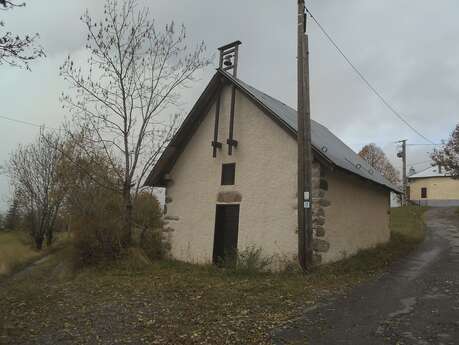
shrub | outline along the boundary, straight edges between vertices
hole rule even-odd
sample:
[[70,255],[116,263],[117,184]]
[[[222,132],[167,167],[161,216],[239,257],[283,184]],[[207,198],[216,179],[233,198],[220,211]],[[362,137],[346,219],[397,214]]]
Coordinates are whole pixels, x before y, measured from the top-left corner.
[[159,260],[165,258],[166,255],[170,248],[169,244],[164,240],[162,230],[163,226],[162,215],[162,209],[156,197],[151,192],[143,191],[137,195],[133,203],[133,215],[134,221],[140,232],[138,243],[150,260]]
[[271,266],[274,260],[270,257],[263,256],[262,249],[254,246],[250,246],[239,252],[237,254],[236,270],[242,272],[249,273],[253,273],[269,271]]
[[132,221],[134,225],[131,230],[126,227],[126,206],[123,200],[122,187],[119,182],[123,172],[122,168],[116,166],[116,161],[110,161],[102,154],[94,153],[89,155],[85,152],[80,152],[71,142],[65,147],[68,152],[60,163],[59,170],[63,188],[66,192],[62,215],[64,221],[73,235],[75,265],[79,266],[111,261],[133,252],[132,244],[138,244],[151,259],[162,258],[167,249],[164,245],[161,237],[162,231],[161,208],[159,202],[153,194],[148,192],[141,192],[133,196],[132,211]]
[[71,229],[74,235],[75,263],[79,265],[88,265],[107,260],[112,260],[120,257],[123,252],[123,248],[122,241],[124,232],[122,227],[121,214],[121,200],[116,196],[100,189],[99,193],[92,193],[94,199],[86,204],[84,208],[80,210],[73,210],[71,217]]
[[120,172],[113,168],[112,164],[99,155],[89,156],[72,151],[71,144],[66,150],[70,151],[61,162],[59,169],[63,187],[67,191],[61,214],[64,223],[68,223],[68,228],[73,235],[74,260],[77,266],[92,264],[102,261],[114,259],[120,257],[127,248],[123,241],[126,236],[123,219],[123,207],[122,196],[119,190],[118,177]]
[[160,260],[165,258],[170,248],[169,244],[163,240],[163,236],[161,232],[152,230],[141,233],[143,234],[141,239],[140,246],[143,250],[147,257],[151,260]]

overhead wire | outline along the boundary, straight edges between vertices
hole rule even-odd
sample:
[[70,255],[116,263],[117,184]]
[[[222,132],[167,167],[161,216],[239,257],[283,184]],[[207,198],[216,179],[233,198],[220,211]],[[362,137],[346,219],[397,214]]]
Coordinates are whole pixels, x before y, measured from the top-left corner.
[[24,124],[32,126],[39,128],[41,128],[46,127],[43,125],[39,125],[35,123],[30,122],[22,120],[20,120],[5,116],[1,115],[0,114],[0,118],[13,122],[20,123],[20,124]]
[[433,141],[423,134],[411,124],[408,121],[400,112],[395,109],[390,103],[372,84],[368,79],[350,59],[339,46],[324,27],[320,23],[316,17],[312,14],[310,10],[306,6],[306,11],[321,31],[333,46],[345,60],[365,84],[380,100],[393,114],[415,133],[420,137],[432,144],[436,144]]

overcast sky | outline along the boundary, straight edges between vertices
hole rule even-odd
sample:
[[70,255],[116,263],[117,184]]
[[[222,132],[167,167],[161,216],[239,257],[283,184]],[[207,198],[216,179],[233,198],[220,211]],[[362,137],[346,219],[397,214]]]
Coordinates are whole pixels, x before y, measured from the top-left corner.
[[[355,64],[387,99],[405,116],[409,122],[434,142],[446,139],[459,119],[459,46],[457,42],[459,35],[459,2],[455,0],[430,1],[418,0],[389,0],[379,1],[357,0],[310,0],[309,4],[311,11]],[[160,26],[171,20],[187,25],[189,39],[194,42],[202,40],[206,42],[209,54],[213,54],[219,46],[238,39],[242,41],[239,77],[245,81],[296,108],[296,0],[150,0],[145,2],[152,10],[152,15]],[[0,64],[0,115],[55,127],[66,117],[59,103],[59,94],[67,87],[58,75],[58,69],[67,55],[81,56],[86,33],[78,18],[86,8],[97,15],[101,13],[104,0],[28,0],[26,7],[0,13],[0,20],[4,21],[7,29],[17,33],[39,33],[48,57],[32,64],[32,72]],[[369,141],[380,145],[398,168],[401,163],[395,158],[396,140],[407,139],[413,144],[426,143],[396,118],[364,84],[325,38],[314,23],[309,20],[311,70],[312,117],[326,126],[356,151]],[[0,119],[0,164],[7,160],[9,154],[17,144],[30,142],[39,133],[37,128]],[[184,94],[185,108],[189,110],[214,72],[214,65],[203,73],[199,81]],[[428,161],[429,146],[410,146],[408,150],[408,165]],[[7,179],[0,175],[0,209],[6,208],[9,190]],[[427,167],[429,163],[415,165],[418,170]]]

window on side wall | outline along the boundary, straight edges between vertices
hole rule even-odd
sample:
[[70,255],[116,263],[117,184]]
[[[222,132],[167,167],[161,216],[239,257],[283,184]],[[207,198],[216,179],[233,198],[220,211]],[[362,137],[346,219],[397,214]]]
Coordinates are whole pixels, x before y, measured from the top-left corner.
[[422,189],[421,187],[421,198],[425,198],[423,199],[427,198],[427,188],[423,187]]
[[236,164],[234,163],[230,163],[228,164],[223,164],[222,167],[222,173],[221,184],[224,185],[234,185],[235,183],[235,170]]

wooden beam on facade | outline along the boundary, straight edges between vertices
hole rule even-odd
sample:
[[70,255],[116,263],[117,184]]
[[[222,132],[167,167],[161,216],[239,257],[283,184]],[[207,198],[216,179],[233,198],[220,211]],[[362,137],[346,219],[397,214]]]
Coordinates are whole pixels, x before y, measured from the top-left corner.
[[230,118],[229,133],[229,137],[227,141],[228,145],[228,154],[232,156],[233,150],[233,146],[237,146],[237,143],[234,139],[234,124],[235,108],[236,88],[233,84],[232,88],[231,101]]
[[222,144],[218,141],[219,119],[220,112],[221,98],[221,92],[223,91],[219,91],[217,95],[215,117],[214,138],[212,143],[213,149],[213,157],[216,158],[217,153],[217,149],[221,149],[222,148]]

